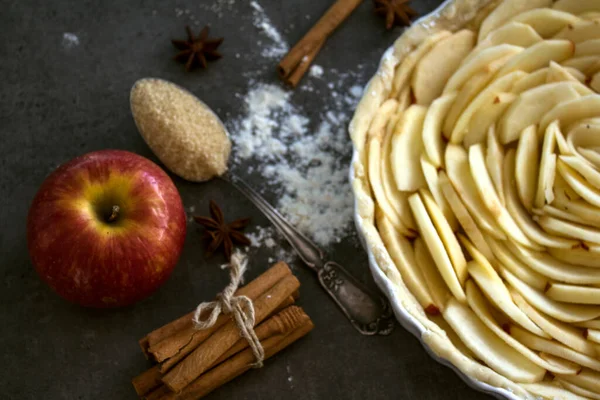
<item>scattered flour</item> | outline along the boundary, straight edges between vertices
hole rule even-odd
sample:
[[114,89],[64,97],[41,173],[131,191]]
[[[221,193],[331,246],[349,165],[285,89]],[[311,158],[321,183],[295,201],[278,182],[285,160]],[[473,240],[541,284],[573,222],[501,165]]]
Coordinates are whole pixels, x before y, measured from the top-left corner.
[[323,76],[324,72],[323,68],[321,66],[317,65],[312,65],[309,71],[309,75],[316,78],[320,78]]
[[271,21],[260,4],[255,1],[251,1],[250,4],[253,9],[253,19],[254,25],[264,33],[273,43],[268,46],[263,46],[261,50],[261,56],[269,58],[279,58],[286,54],[289,48],[288,44],[282,37],[277,28],[273,25]]
[[268,263],[274,263],[278,261],[283,261],[289,264],[293,269],[294,262],[296,256],[273,226],[263,227],[257,226],[253,232],[246,232],[245,235],[250,239],[251,243],[246,249],[247,253],[251,251],[251,249],[267,248],[272,256],[268,258]]
[[225,12],[233,12],[235,5],[235,0],[214,0],[210,2],[198,2],[198,6],[205,11],[210,11],[216,14],[219,18],[223,17]]
[[62,46],[66,49],[71,49],[71,48],[79,46],[80,42],[78,37],[77,35],[73,33],[65,32],[64,34],[63,32],[62,42]]
[[[255,171],[267,179],[267,184],[278,194],[277,209],[285,215],[291,223],[324,247],[340,241],[348,232],[353,213],[353,198],[348,180],[348,167],[351,147],[347,131],[347,125],[362,92],[361,86],[350,86],[358,77],[354,74],[331,70],[334,79],[325,92],[327,108],[322,111],[320,117],[311,121],[301,109],[294,104],[295,93],[283,90],[279,85],[251,81],[248,93],[244,96],[245,114],[226,123],[234,143],[233,170],[240,173],[236,166],[244,167],[248,160],[254,160],[258,164]],[[263,246],[267,242],[262,238]]]

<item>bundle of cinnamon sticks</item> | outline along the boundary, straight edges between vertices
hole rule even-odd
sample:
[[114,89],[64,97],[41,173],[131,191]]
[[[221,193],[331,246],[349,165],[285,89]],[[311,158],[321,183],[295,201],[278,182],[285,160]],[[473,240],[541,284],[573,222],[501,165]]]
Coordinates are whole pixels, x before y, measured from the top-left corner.
[[[150,400],[198,399],[250,369],[255,360],[247,340],[241,337],[237,326],[229,315],[220,315],[213,327],[202,330],[196,329],[192,320],[194,311],[151,332],[139,341],[145,356],[158,364],[131,380],[139,398]],[[236,296],[246,296],[253,301],[255,313],[255,332],[263,347],[267,359],[305,335],[313,329],[313,323],[300,307],[293,304],[299,296],[299,282],[285,262],[279,262],[251,282],[237,290]]]

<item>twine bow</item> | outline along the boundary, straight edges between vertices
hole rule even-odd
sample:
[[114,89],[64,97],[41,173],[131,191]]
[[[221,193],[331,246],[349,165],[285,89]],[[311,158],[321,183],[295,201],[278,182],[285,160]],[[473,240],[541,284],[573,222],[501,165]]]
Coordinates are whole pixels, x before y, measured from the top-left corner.
[[[252,367],[259,368],[263,366],[264,356],[264,350],[254,330],[255,318],[255,311],[252,301],[246,296],[234,296],[235,293],[243,279],[243,276],[247,266],[247,259],[241,252],[237,251],[232,255],[230,263],[222,266],[223,269],[228,267],[230,271],[230,282],[221,293],[216,296],[216,300],[199,304],[194,313],[193,321],[196,329],[202,330],[212,327],[221,313],[226,315],[232,314],[242,337],[247,340],[256,360]],[[202,313],[210,309],[210,314],[206,319],[202,320]]]

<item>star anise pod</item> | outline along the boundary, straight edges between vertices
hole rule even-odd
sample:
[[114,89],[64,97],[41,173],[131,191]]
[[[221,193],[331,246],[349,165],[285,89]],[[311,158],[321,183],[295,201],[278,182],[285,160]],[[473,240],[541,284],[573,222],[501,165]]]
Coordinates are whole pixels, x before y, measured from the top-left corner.
[[209,209],[211,217],[194,216],[194,220],[205,228],[207,237],[211,240],[206,250],[207,255],[211,255],[221,247],[227,260],[230,261],[233,250],[235,244],[246,246],[251,244],[250,239],[241,232],[250,223],[250,218],[244,218],[238,219],[228,224],[226,222],[222,210],[215,202],[211,200]]
[[411,18],[416,16],[419,14],[407,4],[411,1],[409,0],[373,0],[376,13],[385,17],[386,23],[386,28],[389,29],[396,25],[403,25],[407,26],[411,25]]
[[217,49],[223,41],[223,38],[208,38],[209,30],[208,26],[204,27],[197,37],[194,36],[190,27],[186,26],[185,28],[188,36],[188,40],[172,40],[172,44],[181,51],[173,57],[180,62],[185,62],[185,67],[187,71],[192,70],[195,66],[197,64],[204,68],[207,68],[207,62],[221,58],[222,56],[217,50]]

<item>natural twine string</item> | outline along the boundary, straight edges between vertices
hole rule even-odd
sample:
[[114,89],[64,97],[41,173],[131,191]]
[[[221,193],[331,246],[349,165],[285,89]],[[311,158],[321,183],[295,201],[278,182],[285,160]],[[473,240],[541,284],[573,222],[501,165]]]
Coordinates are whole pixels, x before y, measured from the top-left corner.
[[[218,294],[215,301],[202,303],[196,308],[193,319],[196,329],[202,330],[214,326],[219,315],[222,313],[226,315],[233,314],[237,326],[242,337],[247,340],[256,360],[252,367],[259,368],[263,366],[264,356],[264,350],[254,330],[255,318],[255,311],[252,301],[246,296],[233,296],[243,280],[243,276],[247,266],[247,259],[241,252],[237,251],[232,255],[230,263],[222,266],[223,269],[228,267],[230,271],[230,282],[221,293]],[[211,310],[207,319],[201,320],[202,313],[206,310]]]

